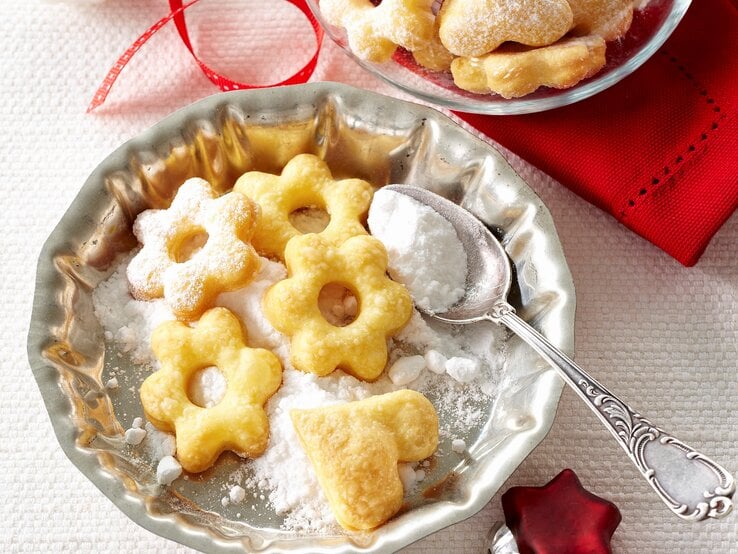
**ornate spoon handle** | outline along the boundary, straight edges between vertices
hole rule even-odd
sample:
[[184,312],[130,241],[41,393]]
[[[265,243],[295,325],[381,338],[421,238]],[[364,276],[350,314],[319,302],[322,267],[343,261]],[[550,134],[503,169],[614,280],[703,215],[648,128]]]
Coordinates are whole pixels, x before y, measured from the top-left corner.
[[510,305],[501,302],[488,316],[491,321],[503,324],[531,346],[549,363],[558,370],[564,379],[590,407],[613,435],[644,477],[668,507],[678,516],[686,520],[696,521],[724,516],[731,511],[735,484],[733,476],[715,462],[653,425],[598,382],[533,328],[517,316]]

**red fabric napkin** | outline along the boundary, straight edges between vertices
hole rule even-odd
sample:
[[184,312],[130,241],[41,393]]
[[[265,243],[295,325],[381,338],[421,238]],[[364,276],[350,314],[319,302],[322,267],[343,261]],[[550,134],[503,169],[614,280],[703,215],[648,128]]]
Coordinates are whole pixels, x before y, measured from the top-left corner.
[[610,213],[625,225],[665,251],[687,267],[695,264],[718,229],[738,207],[738,7],[737,0],[695,0],[684,19],[664,46],[638,70],[616,85],[589,99],[566,107],[537,114],[498,117],[464,114],[457,114],[479,130],[532,163],[590,202]]

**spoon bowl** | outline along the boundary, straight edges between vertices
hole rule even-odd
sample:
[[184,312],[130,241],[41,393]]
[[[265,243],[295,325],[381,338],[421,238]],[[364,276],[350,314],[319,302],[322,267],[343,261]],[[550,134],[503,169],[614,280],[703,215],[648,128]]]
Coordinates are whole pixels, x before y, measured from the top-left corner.
[[388,185],[382,189],[403,194],[429,206],[451,223],[467,255],[467,273],[465,294],[458,302],[442,313],[433,312],[432,317],[447,323],[466,324],[488,319],[487,314],[493,311],[501,302],[505,302],[511,288],[512,278],[511,267],[505,250],[484,224],[459,205],[449,201],[441,196],[424,189],[410,185]]
[[503,247],[486,227],[468,211],[456,204],[428,190],[408,185],[390,185],[384,189],[407,196],[431,208],[451,223],[467,255],[466,291],[463,297],[443,313],[425,312],[432,317],[452,324],[471,324],[486,320],[505,325],[538,352],[593,411],[614,437],[663,502],[680,518],[692,521],[723,517],[732,510],[732,497],[735,491],[735,479],[722,466],[655,426],[596,380],[515,313],[515,309],[507,301],[512,275],[509,259]]

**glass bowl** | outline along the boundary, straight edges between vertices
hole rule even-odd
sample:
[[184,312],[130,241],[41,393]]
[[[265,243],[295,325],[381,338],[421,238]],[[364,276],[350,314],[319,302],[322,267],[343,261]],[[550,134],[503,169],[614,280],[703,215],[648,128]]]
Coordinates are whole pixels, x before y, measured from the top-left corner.
[[587,98],[615,84],[633,72],[658,50],[675,29],[691,4],[691,0],[652,0],[640,3],[645,5],[634,12],[633,23],[624,37],[607,43],[607,64],[598,73],[568,89],[556,89],[543,87],[521,98],[507,99],[495,94],[477,94],[465,91],[455,86],[450,71],[435,71],[419,66],[408,51],[399,47],[390,62],[374,63],[359,59],[350,50],[344,30],[327,23],[319,9],[320,0],[307,0],[310,8],[328,35],[358,63],[370,72],[402,90],[424,101],[440,106],[464,112],[494,115],[509,115],[539,112],[567,105]]

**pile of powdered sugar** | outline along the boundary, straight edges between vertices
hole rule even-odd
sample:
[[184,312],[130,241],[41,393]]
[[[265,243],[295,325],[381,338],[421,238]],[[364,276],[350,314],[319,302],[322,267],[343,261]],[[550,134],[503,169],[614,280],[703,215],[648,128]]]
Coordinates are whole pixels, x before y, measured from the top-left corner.
[[[360,399],[404,388],[419,390],[432,401],[439,415],[441,437],[447,440],[435,456],[458,456],[450,445],[471,438],[468,430],[481,427],[487,419],[502,367],[502,332],[494,326],[455,328],[428,321],[415,310],[407,325],[390,340],[388,371],[374,383],[363,382],[338,370],[323,378],[294,370],[289,359],[289,339],[274,329],[263,314],[260,303],[266,290],[274,283],[286,277],[286,268],[280,263],[261,258],[260,269],[251,283],[239,290],[221,294],[216,303],[233,311],[243,321],[249,346],[267,348],[278,356],[283,366],[283,384],[265,405],[270,424],[270,442],[263,455],[253,460],[244,460],[226,483],[212,483],[212,488],[229,488],[222,505],[242,502],[241,488],[263,496],[274,511],[283,517],[285,529],[319,532],[334,530],[335,521],[309,461],[294,430],[289,413],[291,409],[323,406]],[[151,332],[160,322],[175,319],[163,300],[147,302],[134,300],[127,291],[126,266],[132,256],[125,256],[108,278],[93,291],[95,313],[105,330],[105,336],[142,368],[141,379],[159,367],[150,346]],[[147,438],[141,443],[154,461],[166,460],[167,476],[172,474],[170,455],[173,451],[173,438],[146,423]],[[202,372],[202,381],[189,393],[205,405],[210,397],[222,393],[222,384],[209,369]],[[412,464],[401,464],[402,479],[408,493],[429,474],[429,460]],[[448,301],[454,287],[446,287]]]
[[385,244],[389,258],[389,273],[393,279],[407,286],[417,306],[431,312],[444,312],[463,297],[466,289],[467,261],[466,253],[451,223],[431,208],[405,195],[389,190],[381,189],[374,195],[368,218],[368,223],[371,233]]
[[133,363],[145,365],[151,363],[154,358],[150,345],[150,338],[154,329],[165,321],[176,319],[163,300],[144,302],[136,300],[130,295],[126,273],[128,263],[134,255],[130,254],[121,259],[112,275],[93,290],[93,301],[95,315],[105,330],[106,339],[115,342],[121,352],[128,354]]

